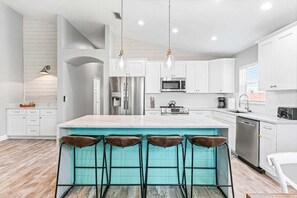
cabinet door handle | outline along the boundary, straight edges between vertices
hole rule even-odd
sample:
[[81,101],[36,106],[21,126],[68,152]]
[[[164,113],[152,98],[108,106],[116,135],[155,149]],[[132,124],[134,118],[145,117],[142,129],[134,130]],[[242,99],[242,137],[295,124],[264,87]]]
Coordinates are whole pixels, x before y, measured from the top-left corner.
[[270,88],[271,88],[275,87],[271,85]]
[[273,130],[269,127],[264,127],[262,128],[269,130]]
[[259,138],[261,138],[262,137],[259,133]]

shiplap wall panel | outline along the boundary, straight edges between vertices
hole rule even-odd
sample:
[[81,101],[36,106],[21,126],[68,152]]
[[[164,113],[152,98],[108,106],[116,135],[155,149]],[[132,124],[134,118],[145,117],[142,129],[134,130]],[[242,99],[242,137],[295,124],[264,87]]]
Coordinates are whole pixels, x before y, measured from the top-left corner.
[[[26,102],[32,101],[37,102],[56,102],[57,98],[57,28],[56,24],[24,18],[23,24],[24,38],[24,72],[25,88],[24,93]],[[46,65],[50,65],[51,67],[50,72],[49,70],[50,75],[41,75],[40,70]]]
[[[135,40],[127,38],[124,38],[123,43],[124,53],[124,57],[127,58],[146,58],[149,60],[163,60],[167,50],[167,48],[159,45],[155,45],[150,43]],[[201,54],[189,52],[186,52],[182,50],[175,49],[173,45],[172,49],[174,55],[177,60],[207,60],[214,59],[217,57],[213,57]],[[120,39],[116,37],[115,42],[115,53],[116,57],[119,53],[120,49]]]

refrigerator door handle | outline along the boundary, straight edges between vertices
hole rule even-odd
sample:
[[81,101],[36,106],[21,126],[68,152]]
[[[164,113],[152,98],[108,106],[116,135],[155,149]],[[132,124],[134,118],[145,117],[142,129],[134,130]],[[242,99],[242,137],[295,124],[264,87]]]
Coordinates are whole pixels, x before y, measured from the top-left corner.
[[128,100],[126,98],[124,101],[124,109],[128,109]]

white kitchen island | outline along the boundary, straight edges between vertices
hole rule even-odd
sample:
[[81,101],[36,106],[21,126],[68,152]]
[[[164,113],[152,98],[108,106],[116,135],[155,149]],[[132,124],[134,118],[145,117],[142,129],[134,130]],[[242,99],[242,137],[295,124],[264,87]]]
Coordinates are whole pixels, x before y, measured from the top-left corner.
[[[59,138],[66,135],[97,135],[120,134],[127,135],[136,134],[140,134],[144,135],[143,144],[146,145],[145,135],[150,134],[160,134],[164,135],[168,134],[193,135],[220,135],[228,137],[228,125],[222,123],[207,117],[182,115],[176,116],[124,116],[118,115],[114,116],[110,115],[93,115],[83,117],[60,124],[57,136]],[[210,167],[210,169],[198,169],[194,171],[194,184],[228,184],[229,178],[227,163],[228,162],[226,149],[223,146],[217,149],[209,148],[195,147],[195,157],[194,166],[205,167]],[[175,147],[166,149],[157,147],[150,147],[150,164],[155,164],[167,166],[173,165],[176,160]],[[137,147],[129,147],[124,149],[120,148],[113,148],[113,163],[117,163],[117,165],[137,164],[138,158]],[[73,169],[71,168],[73,161],[73,153],[69,147],[65,147],[62,153],[62,157],[59,183],[69,183],[73,182]],[[175,168],[172,170],[166,170],[166,175],[163,170],[154,170],[150,172],[149,183],[176,183],[177,177]],[[112,177],[113,183],[137,183],[139,179],[139,170],[132,170],[114,171]],[[84,148],[79,150],[76,155],[76,160],[80,164],[88,165],[93,164],[94,148]],[[83,169],[77,173],[76,184],[93,183],[94,171]],[[187,154],[186,161],[186,167],[189,167],[191,163],[191,147],[189,142],[186,149]],[[98,144],[98,164],[102,164],[102,159],[103,143]],[[225,188],[220,188],[224,194],[229,195],[232,190]],[[189,184],[190,178],[190,168],[186,170],[187,184]],[[65,187],[59,187],[59,196],[68,189]],[[218,172],[218,176],[216,179],[216,171],[211,167],[217,167]],[[143,156],[145,156],[146,150],[143,145]],[[109,155],[107,146],[107,157]]]

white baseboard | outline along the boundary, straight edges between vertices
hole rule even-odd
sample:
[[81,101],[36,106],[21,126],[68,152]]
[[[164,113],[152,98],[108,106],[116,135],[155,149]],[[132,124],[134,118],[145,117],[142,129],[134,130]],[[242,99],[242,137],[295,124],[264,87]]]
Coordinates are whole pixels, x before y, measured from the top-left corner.
[[3,141],[8,139],[7,135],[4,135],[0,136],[0,141]]

